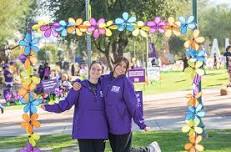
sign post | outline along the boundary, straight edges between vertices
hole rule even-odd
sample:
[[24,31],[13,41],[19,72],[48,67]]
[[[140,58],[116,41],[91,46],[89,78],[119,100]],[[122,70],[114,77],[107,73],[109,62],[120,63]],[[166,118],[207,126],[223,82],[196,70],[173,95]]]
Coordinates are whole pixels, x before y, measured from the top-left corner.
[[[90,66],[91,62],[91,56],[92,52],[91,45],[91,36],[88,34],[86,34],[86,47],[88,59],[87,64],[88,62],[88,68]],[[85,4],[86,18],[87,22],[91,17],[91,8],[89,2],[89,0],[85,0]]]

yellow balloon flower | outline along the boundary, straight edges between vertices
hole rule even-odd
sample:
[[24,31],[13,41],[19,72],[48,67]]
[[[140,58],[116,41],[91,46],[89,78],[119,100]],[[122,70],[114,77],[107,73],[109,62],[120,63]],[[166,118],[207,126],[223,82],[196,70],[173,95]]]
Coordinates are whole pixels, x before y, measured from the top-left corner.
[[177,21],[176,23],[175,20],[173,17],[169,17],[168,20],[168,22],[166,26],[165,27],[165,36],[167,37],[169,37],[173,34],[172,33],[176,35],[177,36],[181,35],[180,34],[179,27],[180,29],[180,22]]
[[148,35],[148,33],[150,29],[151,28],[147,26],[143,23],[145,22],[140,21],[139,20],[135,26],[135,30],[132,32],[133,36],[136,36],[141,35],[143,37],[147,37]]

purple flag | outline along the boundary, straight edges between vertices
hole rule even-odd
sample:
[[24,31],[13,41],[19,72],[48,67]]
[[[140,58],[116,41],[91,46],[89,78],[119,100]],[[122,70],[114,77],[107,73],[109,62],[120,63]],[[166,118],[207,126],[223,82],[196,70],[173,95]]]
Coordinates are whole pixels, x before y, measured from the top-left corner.
[[150,43],[149,41],[149,50],[148,57],[151,58],[157,58],[157,54],[154,43]]

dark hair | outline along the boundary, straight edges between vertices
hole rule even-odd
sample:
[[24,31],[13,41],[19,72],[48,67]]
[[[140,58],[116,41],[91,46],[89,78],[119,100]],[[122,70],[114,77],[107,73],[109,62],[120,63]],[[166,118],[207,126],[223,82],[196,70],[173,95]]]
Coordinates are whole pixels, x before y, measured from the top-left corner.
[[229,45],[228,47],[227,45],[226,52],[228,52],[228,51],[231,47],[231,45]]
[[129,62],[127,58],[123,57],[120,57],[116,59],[114,63],[115,64],[114,71],[115,69],[118,65],[119,64],[122,62],[124,62],[126,65],[126,73],[129,67]]
[[92,62],[89,67],[89,72],[91,68],[94,64],[99,64],[102,68],[102,73],[104,71],[104,67],[102,63],[103,62],[97,61],[92,61]]

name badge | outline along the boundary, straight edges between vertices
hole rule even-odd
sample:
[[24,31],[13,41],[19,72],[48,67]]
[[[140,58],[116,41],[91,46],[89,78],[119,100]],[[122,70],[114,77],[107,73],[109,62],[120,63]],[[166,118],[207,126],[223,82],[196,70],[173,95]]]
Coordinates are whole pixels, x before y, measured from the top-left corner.
[[120,87],[118,86],[112,86],[111,91],[117,93],[119,93],[120,89]]

